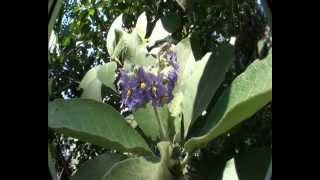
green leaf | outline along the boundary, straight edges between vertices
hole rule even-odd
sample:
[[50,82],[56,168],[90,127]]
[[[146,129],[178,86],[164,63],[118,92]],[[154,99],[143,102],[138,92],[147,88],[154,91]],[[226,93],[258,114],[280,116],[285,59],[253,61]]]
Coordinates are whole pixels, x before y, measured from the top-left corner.
[[55,166],[56,165],[55,154],[54,147],[53,145],[48,143],[48,165],[50,173],[51,176],[53,180],[58,180],[58,178]]
[[202,160],[195,163],[193,166],[198,172],[196,173],[200,175],[195,179],[199,180],[221,180],[223,176],[224,170],[226,165],[226,161],[225,157],[221,156],[216,157],[208,156]]
[[68,37],[64,38],[63,45],[64,47],[68,47],[70,45],[71,41],[71,36],[66,36]]
[[105,175],[103,179],[104,180],[157,180],[173,180],[172,176],[168,170],[162,163],[148,160],[143,157],[139,157],[141,158],[132,158],[116,163]]
[[53,78],[48,78],[48,96],[51,96],[52,92],[52,90]]
[[240,180],[249,180],[266,179],[269,167],[271,163],[271,161],[272,153],[270,148],[259,148],[261,149],[257,149],[251,150],[247,152],[238,154],[235,158],[235,162],[237,173],[239,177]]
[[174,97],[172,101],[168,105],[172,122],[174,134],[173,134],[175,143],[176,142],[180,142],[182,137],[181,131],[182,116],[181,111],[182,113],[183,94],[182,92],[174,92]]
[[126,160],[116,163],[104,176],[103,180],[129,180],[127,179],[134,180],[173,180],[173,177],[168,169],[166,165],[168,158],[170,155],[170,143],[166,142],[162,142],[158,145],[161,155],[161,160],[156,160],[149,158],[148,159],[144,157],[126,159]]
[[[50,0],[48,3],[49,6],[48,7],[49,22],[48,23],[48,40],[50,36],[53,29],[54,25],[56,21],[56,19],[59,14],[59,12],[62,6],[63,1],[61,0],[53,1],[55,0]],[[54,2],[56,3],[53,3]]]
[[152,31],[152,33],[148,39],[150,45],[154,45],[156,41],[162,40],[163,39],[172,34],[166,30],[164,26],[163,22],[160,18],[156,23]]
[[125,158],[123,155],[117,154],[105,153],[103,154],[98,156],[93,159],[89,160],[82,164],[74,175],[70,177],[70,180],[101,180],[106,172],[116,163],[123,160]]
[[236,78],[231,84],[229,88],[225,90],[215,105],[213,110],[208,115],[208,119],[206,123],[199,133],[199,137],[192,137],[186,142],[185,147],[187,151],[192,152],[194,149],[203,147],[212,140],[222,134],[251,116],[266,104],[272,100],[272,53],[263,60],[257,60],[248,66],[247,70]]
[[101,91],[102,84],[97,77],[97,73],[99,70],[101,66],[102,65],[100,65],[91,69],[87,72],[83,78],[80,83],[79,88],[83,89],[83,94],[82,92],[81,98],[95,100],[99,102],[102,102]]
[[93,9],[89,9],[88,15],[93,17],[95,12],[95,9],[91,8]]
[[124,60],[124,66],[126,67],[131,64],[136,64],[144,66],[154,65],[157,61],[157,59],[147,53],[147,45],[144,39],[146,32],[147,20],[145,14],[146,13],[142,13],[138,19],[135,30],[131,33],[126,33],[121,29],[122,21],[119,16],[113,23],[110,29],[107,37],[107,41],[108,51],[112,59],[119,60]]
[[[233,47],[229,44],[225,43],[220,45],[215,51],[214,53],[208,53],[204,56],[199,61],[195,61],[193,54],[191,49],[177,49],[183,51],[179,53],[179,58],[181,53],[185,51],[189,52],[189,56],[187,59],[186,65],[183,69],[181,81],[177,83],[181,83],[180,87],[183,94],[183,108],[184,122],[185,132],[184,136],[186,137],[189,129],[193,125],[195,121],[207,107],[220,85],[223,82],[226,72],[234,59],[234,52]],[[191,48],[189,42],[183,47]]]
[[179,5],[181,6],[184,11],[186,11],[186,9],[190,9],[192,6],[192,2],[193,4],[192,0],[176,0]]
[[97,76],[100,81],[106,86],[114,90],[115,91],[117,91],[114,85],[114,84],[115,79],[116,81],[115,72],[117,68],[117,64],[114,62],[108,62],[100,67],[97,73]]
[[[271,149],[267,148],[260,148],[262,149],[257,149],[236,155],[236,156],[225,163],[220,162],[226,162],[224,161],[213,161],[211,162],[215,168],[211,168],[207,163],[205,165],[201,165],[196,168],[205,168],[203,169],[199,169],[199,173],[203,176],[203,180],[258,180],[262,180],[267,179],[268,171],[269,166],[271,162]],[[224,168],[222,166],[225,164]]]
[[234,158],[230,159],[229,162],[228,160],[224,169],[222,180],[239,180],[237,172],[235,166],[235,161]]
[[59,132],[72,137],[97,145],[110,149],[116,149],[123,152],[128,151],[143,154],[150,154],[151,152],[148,146],[142,137],[133,129],[129,125],[121,115],[109,105],[86,99],[81,99],[63,100],[59,99],[49,103],[48,110],[48,121],[49,127],[54,129]]
[[176,31],[181,22],[180,17],[175,13],[168,13],[167,15],[162,18],[161,19],[161,20],[163,27],[167,32],[172,33]]
[[[112,56],[121,36],[121,32],[123,32],[122,27],[123,22],[122,19],[122,14],[115,19],[110,28],[107,35],[107,49],[110,56]],[[116,34],[116,29],[119,32],[117,33]]]
[[125,54],[125,58],[127,61],[128,62],[144,66],[154,65],[157,61],[157,59],[147,53],[146,44],[137,33],[137,32],[134,31],[125,38],[126,45]]
[[173,152],[173,147],[169,141],[162,141],[158,143],[157,146],[160,152],[161,156],[160,162],[167,167],[170,168],[179,163],[177,160],[173,160],[172,158]]
[[[160,138],[160,128],[158,123],[156,117],[154,110],[151,104],[149,102],[145,107],[137,109],[133,114],[134,116],[135,121],[138,123],[139,127],[143,130],[144,134],[151,138],[154,141]],[[167,106],[162,107],[164,108],[158,108],[158,113],[162,122],[164,122],[166,132],[168,135],[168,122],[169,112]]]
[[136,23],[135,31],[139,34],[142,39],[144,39],[146,35],[147,26],[148,22],[147,21],[146,12],[143,12],[139,17]]
[[112,57],[112,59],[118,58],[116,59],[124,59],[124,66],[127,66],[131,64],[135,64],[145,66],[154,65],[157,61],[157,59],[147,53],[146,45],[147,45],[136,31],[133,31],[133,32],[129,34],[125,32],[122,33],[121,38],[117,44],[115,48]]
[[264,15],[265,15],[267,19],[268,24],[272,29],[272,13],[271,9],[268,4],[268,1],[264,0],[260,2],[262,3],[261,4],[264,10]]

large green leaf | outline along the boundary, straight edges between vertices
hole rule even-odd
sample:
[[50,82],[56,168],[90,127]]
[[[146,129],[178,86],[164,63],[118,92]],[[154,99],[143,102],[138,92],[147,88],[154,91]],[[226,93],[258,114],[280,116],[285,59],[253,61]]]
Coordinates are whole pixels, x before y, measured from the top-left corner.
[[101,180],[106,172],[116,163],[123,160],[125,158],[123,155],[107,153],[98,156],[93,159],[89,160],[82,164],[74,175],[69,178],[72,180]]
[[169,171],[166,165],[170,151],[169,144],[168,142],[163,142],[159,144],[159,148],[161,155],[161,160],[156,160],[148,158],[142,157],[136,158],[132,158],[116,163],[104,176],[103,180],[136,180],[173,180],[173,177]]
[[81,98],[90,99],[95,100],[101,102],[102,100],[101,94],[101,90],[102,84],[97,77],[97,74],[101,66],[102,65],[100,65],[91,69],[87,72],[83,78],[80,83],[79,88],[83,89],[83,94],[82,92]]
[[[196,60],[193,53],[190,40],[188,37],[177,44],[176,49],[177,53],[177,57],[179,65],[179,75],[176,90],[182,92],[183,94],[182,102],[177,102],[176,98],[173,102],[176,103],[176,106],[171,106],[177,110],[170,109],[176,114],[176,111],[180,109],[182,110],[184,118],[185,135],[186,137],[189,129],[195,121],[201,114],[204,111],[214,95],[216,91],[224,79],[225,74],[234,59],[234,55],[233,48],[229,43],[222,44],[216,49],[214,53],[208,53],[200,60]],[[179,109],[179,103],[181,107]]]
[[[133,114],[134,114],[134,118],[138,124],[141,129],[143,130],[144,134],[151,138],[153,140],[160,138],[160,129],[158,121],[157,123],[157,118],[154,110],[151,104],[149,102],[145,107],[137,109]],[[169,112],[167,106],[165,106],[161,108],[157,108],[160,120],[163,123],[166,135],[168,135],[168,124]]]
[[270,148],[259,148],[261,149],[257,149],[251,150],[247,152],[238,154],[235,158],[235,162],[237,173],[239,177],[240,180],[253,180],[262,179],[260,180],[266,179],[270,163],[271,163],[272,153]]
[[59,99],[49,103],[48,108],[48,121],[49,127],[54,129],[66,135],[110,149],[116,149],[120,151],[126,151],[144,154],[150,154],[151,152],[148,146],[142,137],[133,129],[129,125],[120,114],[109,105],[86,99],[81,99],[63,100]]
[[187,136],[188,131],[195,121],[207,107],[218,88],[223,81],[225,76],[225,74],[234,59],[234,54],[232,45],[227,44],[221,44],[214,53],[210,54],[207,53],[201,60],[196,62],[193,66],[188,66],[185,72],[188,74],[184,74],[183,81],[185,81],[185,85],[183,87],[184,98],[183,103],[184,127],[185,127],[185,136]]
[[173,178],[166,166],[160,162],[148,160],[143,157],[139,157],[141,158],[133,158],[125,160],[115,164],[105,175],[103,179],[104,180],[173,180]]
[[114,81],[116,80],[115,72],[117,67],[117,64],[114,62],[108,62],[100,67],[97,73],[97,76],[100,81],[106,86],[116,91],[116,89],[114,85]]
[[207,121],[203,128],[198,132],[199,136],[190,138],[185,145],[186,150],[190,152],[197,148],[200,148],[204,146],[209,142],[251,116],[266,104],[272,100],[272,53],[263,60],[256,60],[249,66],[245,72],[240,75],[233,81],[228,89],[226,89],[218,100],[214,108],[208,115]]

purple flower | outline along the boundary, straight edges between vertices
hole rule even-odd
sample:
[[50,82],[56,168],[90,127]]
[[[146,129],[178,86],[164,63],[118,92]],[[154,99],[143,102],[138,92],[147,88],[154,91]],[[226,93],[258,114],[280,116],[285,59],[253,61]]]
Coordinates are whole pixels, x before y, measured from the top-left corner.
[[178,76],[177,73],[178,72],[174,69],[175,70],[171,70],[168,75],[168,89],[169,91],[173,91],[174,88],[176,84]]
[[171,90],[170,92],[168,88],[164,83],[164,77],[161,73],[159,76],[151,75],[152,82],[150,90],[151,95],[150,95],[153,107],[154,106],[162,106],[165,104],[170,102],[173,98],[173,95]]
[[167,58],[172,66],[173,66],[175,70],[178,70],[179,67],[177,61],[177,57],[175,52],[170,52],[167,54]]
[[121,92],[121,107],[126,107],[130,110],[140,107],[144,104],[145,98],[144,94],[146,94],[138,87],[140,87],[140,83],[139,79],[134,77],[130,77],[126,72],[122,71],[121,70],[120,75],[119,84]]
[[121,93],[121,108],[128,108],[128,110],[132,110],[140,107],[151,101],[153,106],[162,106],[165,104],[170,103],[173,98],[173,91],[177,81],[178,75],[178,65],[177,60],[176,53],[173,52],[169,52],[166,58],[169,65],[173,67],[168,74],[162,74],[156,75],[146,71],[140,66],[135,73],[129,74],[128,72],[122,71],[120,73],[119,85]]

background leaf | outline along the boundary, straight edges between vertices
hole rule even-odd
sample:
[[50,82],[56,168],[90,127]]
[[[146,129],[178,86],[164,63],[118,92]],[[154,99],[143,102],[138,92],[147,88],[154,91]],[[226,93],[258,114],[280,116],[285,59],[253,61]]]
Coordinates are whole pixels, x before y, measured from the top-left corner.
[[120,151],[126,151],[144,154],[150,154],[151,152],[148,146],[144,140],[135,130],[131,128],[121,115],[109,105],[90,100],[84,99],[60,100],[59,99],[49,103],[48,110],[48,121],[49,127],[54,129],[59,132],[69,136],[107,148],[116,149]]
[[250,151],[238,154],[235,158],[235,162],[237,173],[239,177],[240,180],[255,180],[259,179],[263,180],[266,179],[269,166],[271,162],[272,153],[270,148],[260,148],[258,149],[250,150]]
[[154,45],[156,41],[158,41],[163,39],[172,34],[166,30],[163,23],[161,19],[159,19],[156,23],[149,38],[148,37],[148,41],[150,45]]
[[201,161],[200,161],[193,165],[193,166],[198,172],[195,178],[193,179],[202,180],[222,180],[223,175],[227,160],[223,157],[219,157],[217,158],[215,157],[207,156]]
[[176,1],[182,8],[184,10],[188,9],[192,7],[192,0],[176,0]]
[[125,158],[123,155],[117,154],[105,153],[93,159],[87,161],[83,164],[82,164],[74,175],[70,177],[70,180],[101,180],[106,172],[116,163],[124,159]]
[[228,89],[226,89],[218,100],[212,111],[208,115],[208,119],[205,125],[199,132],[199,136],[190,138],[185,145],[186,151],[192,151],[196,148],[200,148],[204,146],[213,139],[224,133],[247,118],[248,118],[265,105],[272,100],[272,55],[270,54],[263,60],[257,60],[250,65],[245,72],[240,75],[233,81]]

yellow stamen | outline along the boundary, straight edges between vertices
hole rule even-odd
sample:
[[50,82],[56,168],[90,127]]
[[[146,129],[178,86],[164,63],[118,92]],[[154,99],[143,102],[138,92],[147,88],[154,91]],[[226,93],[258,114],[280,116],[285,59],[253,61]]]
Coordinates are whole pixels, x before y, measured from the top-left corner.
[[151,88],[153,94],[156,95],[157,89],[157,87],[156,86],[152,86],[152,90]]
[[147,88],[146,87],[146,83],[142,82],[140,84],[140,88],[143,89]]
[[128,89],[127,95],[129,98],[132,94],[133,90],[132,89]]

